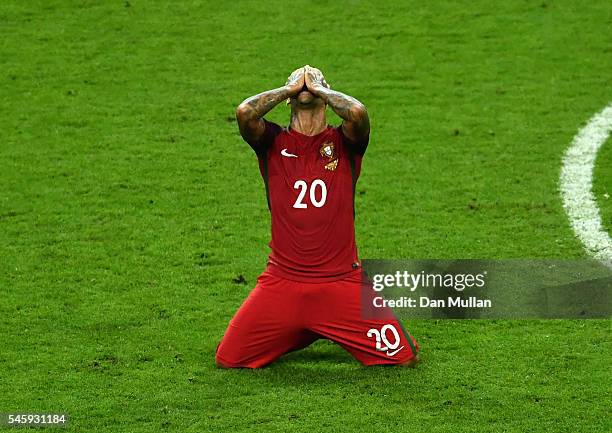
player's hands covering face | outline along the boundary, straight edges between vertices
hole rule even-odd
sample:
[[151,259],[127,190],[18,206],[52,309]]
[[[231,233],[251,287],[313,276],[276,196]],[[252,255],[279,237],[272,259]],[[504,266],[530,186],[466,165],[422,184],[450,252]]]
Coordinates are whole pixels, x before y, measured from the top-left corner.
[[291,96],[295,96],[301,91],[305,84],[305,69],[306,68],[302,67],[297,69],[291,73],[287,80],[286,85],[290,92]]
[[307,65],[304,67],[305,73],[305,83],[309,91],[314,94],[318,96],[318,92],[321,87],[330,88],[325,79],[321,70]]

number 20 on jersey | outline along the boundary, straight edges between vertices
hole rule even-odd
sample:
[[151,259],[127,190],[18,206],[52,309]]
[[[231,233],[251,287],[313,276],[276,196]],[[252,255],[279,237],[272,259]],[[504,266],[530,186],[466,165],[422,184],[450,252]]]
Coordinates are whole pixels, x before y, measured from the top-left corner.
[[311,205],[318,208],[324,206],[327,196],[327,188],[325,183],[320,179],[315,179],[309,184],[303,180],[296,180],[293,187],[300,192],[293,206],[294,208],[301,209],[305,209],[310,205],[304,201],[308,192],[309,198],[308,196]]

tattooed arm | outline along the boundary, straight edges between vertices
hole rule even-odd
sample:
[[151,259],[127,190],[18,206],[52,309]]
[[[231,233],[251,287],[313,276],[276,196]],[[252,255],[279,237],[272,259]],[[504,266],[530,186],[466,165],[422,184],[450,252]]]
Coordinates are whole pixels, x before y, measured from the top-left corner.
[[324,100],[334,111],[339,116],[343,119],[342,128],[345,136],[355,143],[367,143],[370,130],[369,118],[366,107],[358,100],[350,96],[340,92],[331,90],[325,80],[321,71],[315,68],[306,66],[305,82],[307,87],[310,92]]
[[301,90],[304,85],[304,68],[300,68],[293,72],[290,76],[285,86],[264,92],[248,98],[237,107],[236,113],[236,117],[242,137],[249,143],[255,142],[265,133],[265,125],[263,120],[263,116],[275,107],[279,103],[297,94]]

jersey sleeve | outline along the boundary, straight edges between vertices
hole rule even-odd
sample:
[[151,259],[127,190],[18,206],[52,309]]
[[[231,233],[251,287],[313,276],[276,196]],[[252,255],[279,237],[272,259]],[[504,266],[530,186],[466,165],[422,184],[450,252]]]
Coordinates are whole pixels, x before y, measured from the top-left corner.
[[264,119],[265,127],[264,133],[262,135],[258,140],[247,140],[247,142],[252,148],[259,157],[265,155],[267,151],[272,145],[277,135],[281,132],[282,128],[278,124],[268,121]]
[[341,124],[337,129],[339,133],[342,138],[344,146],[352,153],[360,157],[363,157],[366,151],[367,147],[369,143],[369,135],[364,139],[360,141],[354,141],[345,135]]

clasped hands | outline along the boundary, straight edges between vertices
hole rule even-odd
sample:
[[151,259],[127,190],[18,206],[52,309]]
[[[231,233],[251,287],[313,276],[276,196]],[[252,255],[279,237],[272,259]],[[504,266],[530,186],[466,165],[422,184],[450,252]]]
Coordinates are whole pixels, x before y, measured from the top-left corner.
[[290,74],[285,87],[289,90],[290,96],[295,96],[304,90],[310,91],[314,96],[319,96],[321,89],[330,87],[324,77],[322,71],[314,67],[307,65],[297,69]]

